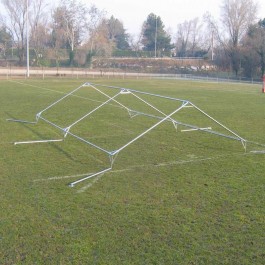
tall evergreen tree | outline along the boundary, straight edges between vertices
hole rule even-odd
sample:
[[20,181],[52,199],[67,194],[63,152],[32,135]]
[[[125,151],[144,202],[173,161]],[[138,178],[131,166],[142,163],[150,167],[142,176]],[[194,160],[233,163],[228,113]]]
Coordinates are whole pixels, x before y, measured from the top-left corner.
[[122,22],[113,16],[111,16],[111,17],[107,22],[108,31],[109,35],[109,39],[115,42],[116,46],[116,48],[120,50],[124,50],[129,49],[129,42],[128,44],[129,35],[127,34]]
[[164,50],[165,51],[169,51],[174,47],[171,43],[171,38],[169,34],[165,31],[163,22],[162,21],[160,17],[156,15],[152,13],[148,15],[147,19],[144,23],[142,29],[142,36],[143,36],[141,41],[143,45],[143,49],[147,51],[154,51],[155,55],[162,55]]

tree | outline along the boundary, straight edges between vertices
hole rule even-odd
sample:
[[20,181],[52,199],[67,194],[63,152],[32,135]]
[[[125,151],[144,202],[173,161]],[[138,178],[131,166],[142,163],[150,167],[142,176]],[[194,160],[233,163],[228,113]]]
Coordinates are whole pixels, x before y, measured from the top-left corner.
[[200,56],[200,57],[206,54],[207,52],[207,48],[204,48],[205,44],[203,40],[203,34],[200,32],[203,32],[202,28],[202,24],[200,23],[198,18],[197,18],[178,24],[178,27],[176,39],[176,56],[181,57],[195,57]]
[[53,10],[52,15],[51,30],[52,30],[51,34],[50,45],[51,47],[54,52],[56,63],[57,69],[60,65],[61,53],[61,49],[65,49],[69,48],[68,42],[65,29],[65,22],[63,18],[64,14],[64,8],[60,7],[58,7]]
[[14,41],[14,43],[17,49],[17,53],[19,58],[19,64],[21,65],[24,59],[25,54],[26,38],[26,20],[27,8],[26,1],[22,0],[15,0],[11,1],[7,0],[2,0],[3,7],[5,8],[5,17],[3,14],[1,17],[2,22],[7,31],[11,34]]
[[73,65],[74,61],[74,55],[76,47],[82,42],[87,24],[87,15],[88,11],[86,7],[82,3],[75,0],[61,0],[59,6],[54,10],[53,15],[53,32],[54,46],[59,45],[59,46],[66,45],[69,50],[69,65]]
[[[246,68],[249,68],[251,60],[253,60],[253,58],[258,57],[257,60],[256,65],[260,68],[261,76],[263,76],[265,72],[265,19],[259,21],[259,22],[255,24],[250,26],[248,31],[244,42],[245,46],[248,51],[246,54],[250,56],[246,56],[247,58],[248,63],[246,64]],[[250,54],[254,52],[256,54]],[[251,72],[249,69],[247,71]]]
[[93,34],[83,46],[84,47],[88,50],[87,55],[86,62],[86,66],[88,67],[92,67],[92,60],[93,56],[97,55],[97,60],[99,61],[101,57],[110,57],[115,46],[115,42],[109,38],[109,36],[107,20],[103,19],[100,24],[98,24],[96,28],[95,27],[92,33],[94,33]]
[[[12,37],[13,43],[17,49],[17,53],[19,60],[20,66],[24,60],[25,56],[26,44],[26,37],[27,15],[28,13],[29,29],[28,28],[31,41],[29,45],[33,45],[34,49],[39,46],[41,41],[44,41],[40,39],[43,38],[43,32],[38,32],[40,31],[39,27],[42,23],[42,28],[48,21],[43,19],[48,17],[45,13],[45,9],[47,6],[47,0],[33,0],[35,1],[15,0],[11,1],[5,0],[1,0],[2,3],[5,9],[5,15],[2,15],[1,18],[6,29]],[[28,2],[28,7],[26,6]]]
[[134,51],[137,57],[141,56],[142,46],[141,42],[142,38],[142,32],[140,32],[140,34],[135,37],[131,36],[129,38],[129,44],[132,50],[133,51]]
[[126,32],[125,30],[122,22],[112,16],[111,17],[111,18],[106,21],[109,35],[109,39],[115,42],[116,46],[117,49],[122,50],[126,50],[130,47],[128,42],[129,36]]
[[48,7],[47,2],[47,0],[36,0],[32,2],[32,6],[30,16],[31,33],[30,36],[30,46],[34,52],[36,64],[39,65],[39,61],[42,55],[44,48],[48,46],[49,40],[49,32],[48,23],[49,21],[48,12],[46,12],[46,8]]
[[7,50],[12,47],[12,38],[11,34],[7,31],[5,27],[1,26],[3,27],[0,27],[0,54],[2,53],[4,58],[6,59],[7,54]]
[[252,0],[223,0],[223,3],[221,7],[221,27],[212,19],[209,17],[207,18],[215,32],[217,38],[225,50],[230,59],[232,68],[237,76],[240,68],[241,54],[241,41],[243,37],[247,31],[250,25],[255,21],[257,13],[257,4]]
[[171,43],[171,37],[166,32],[164,29],[164,25],[160,17],[156,15],[152,13],[148,15],[147,20],[143,23],[142,32],[142,36],[143,36],[141,41],[143,45],[143,49],[147,51],[151,51],[155,53],[155,57],[158,54],[162,55],[164,51],[166,52],[172,50],[173,46]]
[[86,66],[91,67],[92,65],[92,60],[93,56],[97,54],[99,51],[98,47],[100,46],[100,43],[98,43],[99,38],[100,40],[100,35],[102,36],[105,32],[105,25],[104,21],[105,17],[105,11],[98,9],[95,5],[91,5],[88,11],[88,22],[87,27],[88,33],[87,40],[84,46],[88,47],[87,48],[86,61]]

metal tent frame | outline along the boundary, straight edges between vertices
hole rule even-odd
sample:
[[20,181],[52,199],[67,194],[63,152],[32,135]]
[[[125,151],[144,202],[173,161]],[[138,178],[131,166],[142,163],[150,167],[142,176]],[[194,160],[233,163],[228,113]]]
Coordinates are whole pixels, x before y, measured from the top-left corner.
[[[202,110],[190,101],[156,94],[125,88],[92,83],[87,82],[73,90],[48,106],[36,114],[35,121],[30,121],[14,119],[8,119],[8,121],[36,124],[41,120],[46,123],[60,130],[65,138],[69,135],[84,143],[89,145],[105,153],[109,158],[110,162],[110,166],[103,170],[87,176],[69,184],[70,187],[74,187],[78,183],[106,172],[112,170],[114,162],[118,154],[124,149],[164,122],[172,122],[172,123],[177,131],[178,124],[187,128],[181,132],[194,131],[201,131],[241,142],[246,152],[247,139],[246,140]],[[139,115],[157,119],[157,122],[128,142],[119,148],[114,150],[107,150],[71,132],[71,128],[104,106],[112,102],[115,102],[118,106],[127,111],[130,117],[132,118]],[[75,92],[84,87],[92,88],[106,98],[105,102],[101,102],[98,106],[91,110],[71,124],[64,128],[42,116],[43,113],[68,97],[73,96]],[[194,108],[209,119],[220,126],[226,131],[230,133],[231,135],[218,132],[209,127],[202,128],[195,125],[184,123],[176,120],[172,116],[181,110],[188,107]],[[145,113],[134,109],[131,109],[117,100],[117,96],[130,94],[158,113],[160,115],[154,115],[149,113]],[[142,97],[144,95],[177,102],[181,105],[169,114],[164,113]],[[51,140],[25,141],[21,142],[14,142],[15,145],[21,144],[42,143],[62,141],[64,139],[53,139]],[[109,89],[116,91],[114,96],[110,96],[102,91],[104,89]]]

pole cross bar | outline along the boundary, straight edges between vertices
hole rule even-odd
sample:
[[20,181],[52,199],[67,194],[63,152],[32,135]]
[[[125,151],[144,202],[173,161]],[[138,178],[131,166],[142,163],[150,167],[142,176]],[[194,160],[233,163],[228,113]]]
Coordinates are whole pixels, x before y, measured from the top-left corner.
[[14,122],[26,123],[31,124],[36,124],[36,121],[32,122],[33,121],[29,121],[17,119],[6,119],[7,121]]
[[119,87],[113,86],[109,86],[100,84],[90,83],[86,83],[83,85],[89,86],[93,86],[91,85],[104,87],[109,89],[113,88],[111,89],[119,89],[119,90],[123,89],[129,92],[133,92],[145,95],[153,96],[156,97],[170,100],[183,102],[187,102],[188,100],[181,99],[165,96],[151,93],[137,90],[126,88]]
[[49,140],[38,140],[24,141],[14,142],[14,145],[24,144],[28,144],[41,143],[57,142],[60,142],[64,140],[62,139],[53,139]]
[[78,87],[62,97],[48,106],[44,109],[42,110],[38,113],[37,114],[36,116],[37,118],[41,116],[41,114],[55,105],[64,99],[71,95],[77,91],[82,87],[85,85],[82,85]]

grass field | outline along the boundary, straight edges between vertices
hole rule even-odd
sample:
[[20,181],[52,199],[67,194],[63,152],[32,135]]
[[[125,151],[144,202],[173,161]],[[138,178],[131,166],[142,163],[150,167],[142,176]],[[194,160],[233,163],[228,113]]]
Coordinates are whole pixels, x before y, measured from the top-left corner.
[[[84,80],[56,79],[40,80],[0,80],[0,122],[1,134],[0,181],[1,185],[0,200],[0,264],[181,264],[265,264],[265,208],[264,204],[265,168],[265,95],[261,93],[261,87],[256,85],[206,83],[175,80],[126,80],[112,79]],[[67,184],[89,174],[108,167],[108,156],[68,135],[63,142],[15,145],[16,141],[60,139],[63,133],[43,121],[33,124],[9,122],[5,119],[20,119],[34,121],[36,113],[86,81],[129,88],[189,100],[248,141],[246,152],[240,142],[197,131],[191,132],[181,132],[181,127],[176,131],[172,124],[165,122],[120,152],[111,171],[78,184],[71,189]],[[73,128],[73,132],[109,150],[118,148],[154,124],[153,120],[139,115],[130,120],[120,108],[108,104]],[[65,126],[104,100],[104,97],[92,98],[83,88],[76,97],[71,97],[45,113],[48,119]],[[188,108],[178,118],[204,126],[216,126]],[[172,103],[155,100],[153,104],[169,110],[173,108]]]

